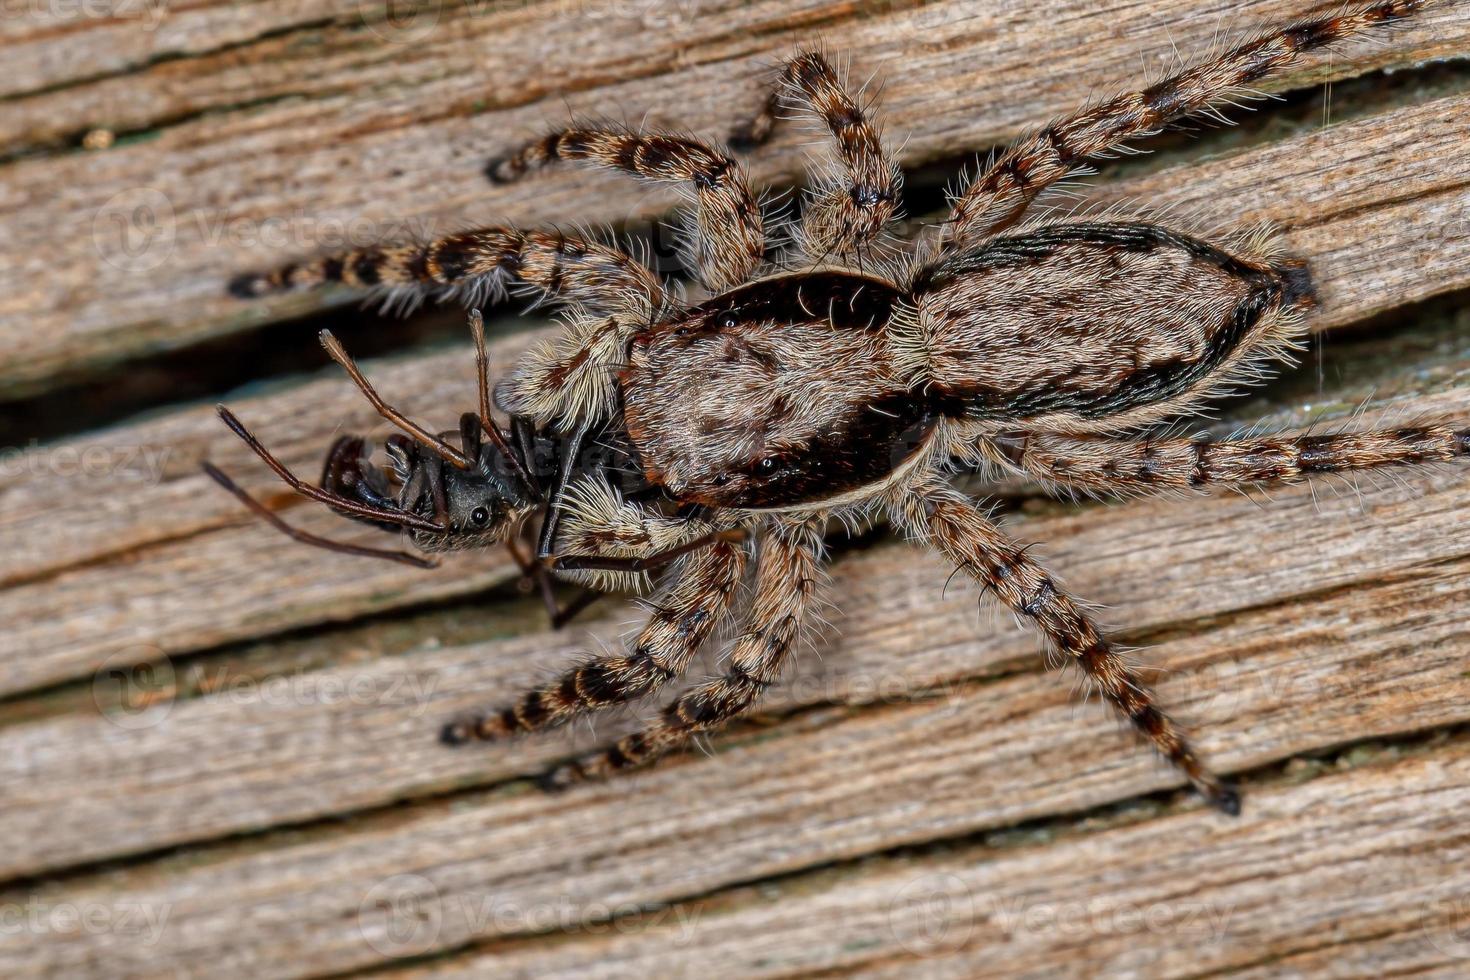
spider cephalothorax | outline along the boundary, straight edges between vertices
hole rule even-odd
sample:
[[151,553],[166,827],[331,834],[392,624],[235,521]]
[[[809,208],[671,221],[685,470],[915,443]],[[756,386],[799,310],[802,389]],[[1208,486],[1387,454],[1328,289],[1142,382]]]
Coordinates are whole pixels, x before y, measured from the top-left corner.
[[[957,195],[948,221],[905,262],[882,261],[881,237],[895,212],[900,179],[867,115],[818,52],[791,58],[765,111],[737,132],[741,142],[759,143],[785,103],[811,113],[833,134],[839,171],[808,191],[794,257],[770,267],[761,212],[737,160],[691,137],[591,128],[561,129],[492,164],[492,179],[509,181],[553,160],[585,161],[652,180],[688,183],[695,195],[691,253],[707,297],[684,305],[639,261],[607,244],[559,233],[488,227],[419,246],[365,250],[235,282],[240,296],[329,281],[415,292],[527,288],[571,307],[565,331],[525,356],[494,392],[524,444],[555,439],[561,462],[543,490],[542,565],[582,575],[640,573],[668,564],[649,620],[624,653],[591,660],[501,709],[448,725],[449,743],[535,730],[653,693],[681,676],[705,640],[732,614],[751,558],[753,590],[719,679],[687,689],[646,729],[548,775],[555,786],[641,763],[743,712],[776,680],[815,602],[827,519],[885,511],[896,526],[940,551],[1036,628],[1217,807],[1235,813],[1238,795],[1203,764],[1083,607],[944,476],[954,461],[996,464],[1065,490],[1101,493],[1250,486],[1324,473],[1451,459],[1470,454],[1470,431],[1436,423],[1336,435],[1211,441],[1158,434],[1159,428],[1293,351],[1316,300],[1304,264],[1278,254],[1267,235],[1212,236],[1147,221],[1022,220],[1032,200],[1094,158],[1222,101],[1320,47],[1417,12],[1421,0],[1389,0],[1277,30],[1142,90],[1095,104],[1014,143]],[[613,467],[585,463],[578,447],[602,433],[624,444],[644,486],[631,495],[614,482]],[[486,395],[463,429],[494,429]],[[498,516],[509,527],[534,510],[528,496]]]

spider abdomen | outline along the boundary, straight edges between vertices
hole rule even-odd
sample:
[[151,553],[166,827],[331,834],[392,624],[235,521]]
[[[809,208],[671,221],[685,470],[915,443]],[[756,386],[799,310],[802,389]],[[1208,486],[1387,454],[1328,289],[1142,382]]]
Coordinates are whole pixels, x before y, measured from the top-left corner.
[[1289,349],[1299,328],[1300,313],[1312,304],[1310,281],[1300,264],[1273,262],[1259,255],[1240,253],[1151,224],[1062,224],[995,240],[920,274],[911,309],[894,330],[896,346],[913,383],[927,390],[946,414],[1001,426],[1040,425],[1075,432],[1100,431],[1144,423],[1164,412],[1174,413],[1244,375],[1252,365]]

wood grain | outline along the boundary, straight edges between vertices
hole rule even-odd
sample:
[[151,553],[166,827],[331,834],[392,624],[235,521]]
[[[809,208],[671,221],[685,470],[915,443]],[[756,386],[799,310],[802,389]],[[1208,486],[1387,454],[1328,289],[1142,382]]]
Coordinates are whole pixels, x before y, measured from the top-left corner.
[[643,912],[618,925],[593,925],[554,948],[536,940],[495,943],[484,951],[387,975],[397,978],[480,976],[487,970],[504,977],[626,977],[690,975],[713,960],[731,975],[773,977],[836,973],[866,977],[1148,976],[1153,977],[1378,975],[1459,976],[1470,953],[1464,933],[1464,901],[1470,894],[1469,852],[1453,814],[1470,799],[1470,751],[1462,739],[1431,751],[1387,752],[1370,764],[1296,785],[1289,780],[1256,793],[1252,813],[1237,825],[1220,829],[1203,813],[1168,814],[1056,839],[1042,833],[1016,847],[971,843],[947,853],[861,865]]
[[[1235,5],[1227,24],[1217,8],[1170,3],[1055,0],[1049,4],[766,2],[712,0],[604,5],[568,3],[431,5],[437,16],[396,29],[350,14],[323,24],[315,4],[204,5],[155,33],[156,62],[115,40],[115,23],[72,25],[62,42],[45,29],[0,40],[27,51],[37,43],[62,66],[101,48],[102,77],[85,80],[26,61],[4,115],[12,128],[0,140],[15,149],[100,126],[136,134],[105,151],[24,155],[0,169],[0,214],[8,233],[0,241],[0,394],[11,396],[56,384],[82,370],[345,302],[341,295],[316,294],[245,306],[224,296],[221,286],[235,273],[336,246],[413,238],[479,223],[626,222],[665,212],[672,195],[634,192],[615,178],[565,170],[507,187],[490,188],[479,173],[485,160],[572,112],[684,127],[718,138],[760,103],[765,72],[793,44],[815,38],[851,56],[855,74],[883,76],[882,109],[908,164],[987,147],[1074,106],[1081,95],[1163,70],[1178,51],[1203,51],[1221,29],[1242,33],[1313,9],[1301,0],[1263,0]],[[1396,33],[1389,44],[1355,46],[1351,56],[1315,62],[1281,82],[1287,86],[1462,54],[1470,40],[1470,7],[1446,2]],[[801,132],[787,132],[750,162],[757,179],[785,184],[796,177],[806,153]],[[184,44],[182,29],[200,57],[176,59]]]
[[[401,955],[456,948],[467,941],[539,931],[533,917],[558,909],[572,927],[601,910],[649,906],[926,840],[956,838],[1057,813],[1078,812],[1178,783],[1099,707],[1081,711],[1059,678],[1027,672],[985,677],[998,666],[973,645],[973,595],[953,609],[965,663],[947,685],[932,677],[875,701],[855,693],[914,657],[926,661],[926,643],[867,668],[841,667],[814,686],[840,704],[719,742],[713,758],[686,758],[639,776],[552,797],[521,784],[252,842],[22,890],[44,904],[169,909],[168,926],[151,946],[114,933],[0,940],[0,966],[9,976],[62,968],[79,975],[131,976],[225,961],[255,976],[313,975],[374,963],[385,955],[367,902],[405,882],[427,888],[446,909],[429,949],[388,950]],[[1170,668],[1159,689],[1199,729],[1203,748],[1226,769],[1252,768],[1315,748],[1467,721],[1466,560],[1432,571],[1380,577],[1387,581],[1239,612],[1212,625],[1196,621],[1148,651],[1150,659]],[[226,757],[201,768],[201,743],[210,708],[196,725],[170,720],[174,764],[143,758],[140,771],[98,760],[114,789],[141,777],[130,793],[167,820],[190,820],[170,787],[215,768],[245,767],[213,806],[259,807],[333,791],[343,763],[364,749],[359,780],[371,780],[400,761],[444,773],[465,764],[421,737],[423,720],[398,707],[325,722],[303,702],[293,713],[307,725],[244,724]],[[1222,855],[1293,804],[1273,804],[1270,792],[1238,822],[1201,811],[1189,818],[1192,850],[1219,848]],[[415,657],[412,671],[438,671],[455,690],[433,705],[458,702],[470,664],[431,654]],[[256,748],[275,742],[294,750],[295,771],[277,772]],[[1295,812],[1331,841],[1319,803]],[[1442,766],[1423,775],[1442,793],[1459,784]],[[1351,788],[1331,799],[1348,814],[1366,794]],[[1440,821],[1453,821],[1453,803],[1415,806]],[[552,754],[543,740],[517,752],[522,762]],[[1257,840],[1249,860],[1271,868],[1274,855]],[[1206,863],[1187,882],[1191,890],[1215,880]],[[1312,859],[1330,865],[1345,860],[1319,844]],[[1221,877],[1261,877],[1231,862]],[[942,618],[931,617],[924,635],[948,633]],[[1383,828],[1366,846],[1385,847],[1394,837]],[[328,752],[317,731],[346,743]],[[119,792],[105,813],[127,809]],[[1009,643],[1012,657],[1031,645]]]
[[[203,407],[22,457],[19,476],[0,478],[0,511],[7,526],[28,528],[19,546],[0,556],[0,614],[11,622],[12,638],[35,655],[0,664],[0,692],[13,693],[87,674],[123,649],[144,648],[171,655],[254,635],[473,591],[505,578],[510,567],[496,555],[453,558],[433,573],[304,551],[263,532],[196,469],[204,455],[237,474],[259,473],[261,468]],[[1273,220],[1283,224],[1289,248],[1313,261],[1323,292],[1322,326],[1348,323],[1470,284],[1470,184],[1463,173],[1462,138],[1470,128],[1470,98],[1454,98],[1352,123],[1230,158],[1145,177],[1109,192],[1200,212],[1200,220],[1234,210],[1246,221]],[[335,377],[239,404],[241,414],[293,467],[312,475],[335,431],[374,427],[371,411],[343,379]],[[462,352],[392,363],[373,373],[388,392],[435,391],[435,417],[452,417],[442,406],[472,404],[469,361]],[[95,457],[122,485],[99,479],[76,488],[66,512],[52,507],[57,471]],[[309,529],[339,533],[343,523],[313,507],[291,506],[290,516]],[[521,337],[496,348],[496,361],[505,364],[527,340]],[[276,484],[248,481],[247,485],[270,488],[277,502],[296,505]],[[100,597],[78,618],[67,614],[82,596]],[[371,530],[345,532],[350,540],[369,540]],[[173,587],[180,573],[193,584],[188,591]],[[1379,178],[1386,170],[1399,175],[1393,184]]]
[[[568,748],[555,738],[517,750],[447,753],[433,741],[440,719],[499,700],[617,633],[603,621],[559,637],[537,632],[490,646],[350,663],[325,674],[295,678],[308,693],[236,690],[225,682],[225,696],[184,703],[141,730],[86,715],[11,733],[22,748],[0,772],[14,778],[23,805],[0,806],[0,826],[31,842],[15,872],[133,849],[150,849],[202,836],[318,817],[442,788],[471,777],[482,781],[531,772]],[[1173,626],[1186,608],[1191,622],[1455,560],[1465,551],[1454,533],[1470,494],[1452,471],[1437,479],[1363,489],[1363,495],[1314,501],[1309,489],[1276,495],[1268,511],[1244,497],[1183,502],[1152,501],[1015,524],[1017,535],[1037,543],[1074,590],[1107,606],[1109,618],[1136,636]],[[805,677],[786,703],[806,705],[850,696],[880,679],[901,691],[956,684],[979,673],[1033,668],[1034,637],[976,623],[973,597],[957,587],[943,598],[944,566],[936,558],[894,543],[837,564],[833,637],[821,647],[821,673]],[[243,750],[258,773],[246,791],[258,803],[242,806],[232,760]],[[1432,403],[1440,410],[1470,415],[1470,389]],[[78,831],[105,813],[112,829],[105,840],[91,840]],[[365,694],[325,704],[311,692],[342,690],[361,684]],[[918,607],[926,624],[922,641],[907,638]],[[64,746],[81,742],[92,749],[69,759]],[[57,765],[37,770],[31,759],[57,757]],[[1459,622],[1453,609],[1444,609],[1444,627]]]
[[[497,553],[457,556],[430,574],[300,548],[253,522],[197,469],[212,458],[298,526],[363,543],[380,539],[286,493],[204,407],[173,398],[147,417],[0,454],[0,840],[0,975],[94,977],[213,976],[761,976],[1462,976],[1469,957],[1470,864],[1459,817],[1470,797],[1470,483],[1455,465],[1255,494],[1071,505],[1017,481],[996,486],[1008,523],[1146,664],[1163,701],[1247,795],[1239,821],[1207,811],[1108,712],[1043,665],[1034,636],[989,613],[940,559],[878,533],[837,548],[827,630],[753,717],[695,752],[610,784],[547,797],[526,777],[632,727],[654,704],[541,738],[451,752],[434,739],[444,718],[501,700],[583,653],[615,645],[640,612],[616,597],[557,634]],[[763,71],[797,41],[815,37],[886,80],[879,105],[908,168],[984,149],[1117,83],[1153,77],[1180,52],[1332,4],[1295,0],[1207,3],[839,0],[520,0],[418,4],[430,21],[312,0],[70,6],[55,0],[0,22],[0,399],[61,387],[89,371],[125,384],[131,364],[160,371],[152,353],[235,332],[230,355],[251,358],[248,331],[349,301],[338,293],[235,306],[218,295],[228,274],[314,250],[345,221],[376,238],[493,220],[618,222],[637,232],[673,199],[575,171],[495,190],[479,178],[482,159],[574,111],[684,126],[715,136],[760,101]],[[1275,430],[1470,415],[1469,74],[1452,64],[1353,82],[1330,127],[1316,124],[1323,93],[1264,113],[1245,135],[1156,143],[1156,164],[1120,163],[1089,195],[1101,207],[1155,206],[1194,227],[1272,222],[1321,282],[1320,345],[1301,371],[1199,423],[1220,434],[1260,420]],[[226,399],[289,464],[311,477],[335,433],[387,431],[326,359]],[[1470,4],[1447,1],[1379,45],[1360,45],[1284,79],[1282,89],[1461,58],[1470,43]],[[468,343],[368,362],[369,375],[413,415],[444,426],[473,401]],[[156,187],[175,219],[128,260],[109,216],[132,217]],[[794,126],[749,162],[762,182],[799,183],[807,136]],[[504,366],[549,326],[504,315],[492,356]],[[111,150],[76,150],[81,133],[115,132]],[[690,679],[719,669],[709,649]],[[459,330],[457,310],[425,314]]]

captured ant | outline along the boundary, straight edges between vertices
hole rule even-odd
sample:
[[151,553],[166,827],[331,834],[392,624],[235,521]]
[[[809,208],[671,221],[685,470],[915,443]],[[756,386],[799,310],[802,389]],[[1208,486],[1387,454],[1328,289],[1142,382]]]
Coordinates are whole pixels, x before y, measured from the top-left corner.
[[[374,466],[367,441],[359,435],[341,435],[327,452],[319,488],[302,481],[265,448],[228,407],[217,408],[223,422],[292,489],[344,516],[405,537],[418,552],[436,553],[476,549],[504,543],[524,577],[538,588],[553,628],[560,628],[605,593],[586,587],[564,608],[558,608],[551,573],[651,571],[702,542],[668,554],[622,559],[599,557],[554,557],[549,550],[558,526],[557,489],[585,467],[610,476],[624,475],[618,491],[628,499],[648,503],[659,496],[627,461],[626,448],[604,442],[602,457],[580,451],[586,440],[569,441],[537,436],[523,418],[513,419],[510,433],[501,430],[490,413],[489,365],[482,317],[477,309],[469,314],[478,371],[479,411],[461,414],[458,432],[434,435],[385,402],[332,333],[323,330],[321,343],[383,417],[404,431],[385,440],[389,467]],[[394,561],[420,568],[436,568],[437,561],[409,551],[384,549],[331,540],[292,527],[210,462],[202,463],[205,472],[266,522],[295,541],[336,552]],[[516,542],[516,532],[536,513],[543,513],[538,553],[528,557]],[[540,477],[550,468],[555,477],[547,488]]]

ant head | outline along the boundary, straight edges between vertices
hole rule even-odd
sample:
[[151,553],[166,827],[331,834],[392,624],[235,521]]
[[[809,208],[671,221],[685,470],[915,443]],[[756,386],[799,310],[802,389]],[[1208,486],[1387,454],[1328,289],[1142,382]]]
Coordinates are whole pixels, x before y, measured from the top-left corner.
[[[328,454],[320,486],[311,486],[298,478],[267,450],[225,406],[218,407],[221,419],[286,483],[301,494],[355,520],[387,530],[403,530],[422,551],[464,550],[507,541],[523,520],[545,503],[524,448],[517,448],[491,418],[489,372],[483,325],[478,311],[472,311],[470,322],[476,348],[479,412],[461,415],[458,448],[418,425],[384,402],[334,336],[323,330],[322,343],[380,414],[403,431],[386,442],[394,473],[373,466],[367,442],[358,436],[339,437]],[[433,562],[412,554],[332,541],[292,528],[212,465],[203,463],[206,473],[264,520],[297,541],[341,552],[388,559],[422,567],[432,567]]]
[[460,433],[464,456],[471,463],[463,467],[399,435],[389,440],[387,449],[402,482],[398,503],[404,511],[428,517],[443,528],[437,531],[409,528],[414,545],[425,551],[450,551],[483,547],[505,541],[526,518],[544,504],[541,494],[530,484],[526,464],[503,440],[484,441],[480,417],[473,412],[461,416]]

